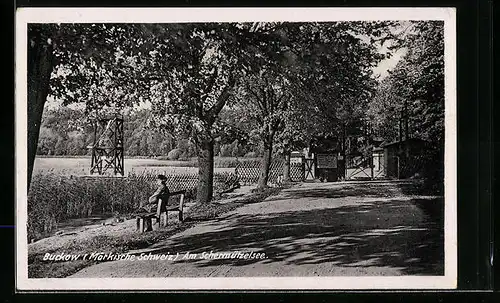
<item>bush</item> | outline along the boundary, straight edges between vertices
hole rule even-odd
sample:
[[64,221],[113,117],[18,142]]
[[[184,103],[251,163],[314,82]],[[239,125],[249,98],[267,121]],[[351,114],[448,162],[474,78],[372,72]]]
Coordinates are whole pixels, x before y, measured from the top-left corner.
[[232,155],[232,146],[228,144],[225,144],[221,146],[220,151],[219,153],[220,157],[231,157]]
[[192,158],[191,157],[188,152],[184,152],[179,155],[181,156],[178,156],[178,160],[181,161],[188,161]]
[[238,163],[238,162],[237,158],[229,157],[217,157],[215,158],[214,159],[214,166],[218,168],[235,168]]
[[178,160],[182,153],[183,152],[179,149],[175,149],[171,150],[168,154],[167,157],[168,160]]

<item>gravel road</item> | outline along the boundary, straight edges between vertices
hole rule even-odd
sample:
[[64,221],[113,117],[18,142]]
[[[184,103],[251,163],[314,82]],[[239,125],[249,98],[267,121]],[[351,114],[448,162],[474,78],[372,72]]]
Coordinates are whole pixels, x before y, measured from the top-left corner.
[[[427,213],[428,205],[443,205],[442,197],[417,196],[413,190],[414,185],[410,182],[337,182],[333,183],[303,183],[282,191],[279,195],[270,197],[262,202],[245,205],[213,220],[202,222],[146,249],[130,252],[136,259],[102,262],[82,270],[70,277],[219,277],[354,276],[444,275],[443,224],[439,216]],[[161,257],[166,259],[150,260]]]

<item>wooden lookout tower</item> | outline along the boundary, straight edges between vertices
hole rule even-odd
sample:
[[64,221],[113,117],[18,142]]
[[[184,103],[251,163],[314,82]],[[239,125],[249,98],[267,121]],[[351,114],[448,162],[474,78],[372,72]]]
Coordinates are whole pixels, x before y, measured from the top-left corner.
[[97,118],[93,120],[94,136],[93,144],[87,147],[91,150],[91,162],[90,175],[104,175],[112,171],[114,176],[119,175],[124,176],[124,150],[123,145],[124,139],[124,130],[123,132],[124,121],[122,115],[115,114],[115,115],[102,118]]

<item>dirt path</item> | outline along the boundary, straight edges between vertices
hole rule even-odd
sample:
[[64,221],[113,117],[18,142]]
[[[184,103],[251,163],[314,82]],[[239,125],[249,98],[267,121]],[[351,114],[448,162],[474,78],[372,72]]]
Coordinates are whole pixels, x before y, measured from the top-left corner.
[[[414,184],[397,182],[376,182],[354,183],[338,183],[304,183],[286,190],[259,203],[245,205],[214,220],[201,223],[147,249],[135,252],[136,260],[130,260],[103,262],[77,272],[71,277],[176,277],[289,276],[347,276],[370,275],[443,275],[443,233],[442,222],[431,205],[442,205],[442,198],[417,196],[412,194]],[[218,259],[213,255],[205,259],[209,253],[237,252],[265,253],[265,258],[239,259]],[[141,254],[176,258],[176,260],[137,260]],[[192,259],[183,259],[189,252]]]

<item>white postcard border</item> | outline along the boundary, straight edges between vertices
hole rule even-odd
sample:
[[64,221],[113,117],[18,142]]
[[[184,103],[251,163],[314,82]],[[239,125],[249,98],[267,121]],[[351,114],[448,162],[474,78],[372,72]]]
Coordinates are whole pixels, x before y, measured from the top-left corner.
[[[457,182],[456,82],[456,10],[452,8],[19,8],[16,13],[15,62],[15,96],[16,204],[16,286],[19,291],[60,290],[256,290],[284,289],[288,290],[393,289],[454,289],[457,285]],[[445,22],[445,214],[445,276],[430,276],[366,277],[276,277],[226,278],[92,278],[28,279],[27,266],[27,167],[27,23],[160,23],[193,22],[298,21],[356,21],[395,20],[441,20]]]

